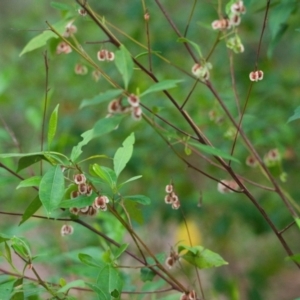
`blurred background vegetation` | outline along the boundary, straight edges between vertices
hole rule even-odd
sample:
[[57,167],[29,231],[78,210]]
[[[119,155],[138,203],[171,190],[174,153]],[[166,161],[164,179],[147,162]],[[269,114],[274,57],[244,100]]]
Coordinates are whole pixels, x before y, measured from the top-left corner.
[[[286,253],[266,223],[249,201],[241,194],[219,194],[215,183],[187,168],[153,130],[144,122],[135,122],[126,117],[117,131],[93,141],[84,148],[84,158],[97,153],[112,156],[125,138],[134,130],[136,137],[134,154],[124,174],[124,178],[142,174],[142,179],[131,185],[124,193],[140,193],[152,198],[152,205],[143,209],[145,222],[143,226],[137,225],[137,230],[146,241],[151,239],[154,252],[166,252],[179,241],[185,238],[180,211],[172,211],[164,204],[165,186],[172,178],[186,215],[195,241],[221,255],[230,265],[202,272],[207,299],[272,299],[285,300],[300,297],[299,272],[294,264],[284,260]],[[68,55],[56,55],[55,50],[58,40],[52,39],[46,47],[18,56],[27,42],[47,27],[45,21],[54,24],[67,15],[51,7],[51,1],[12,0],[0,2],[0,25],[0,152],[32,152],[40,150],[42,115],[45,90],[45,71],[43,53],[47,49],[49,57],[49,84],[51,97],[48,109],[48,117],[56,105],[60,103],[58,131],[53,150],[69,155],[72,148],[81,140],[80,134],[91,128],[96,121],[107,114],[106,104],[78,109],[81,102],[109,89],[109,84],[102,78],[96,83],[92,78],[90,65],[88,74],[84,76],[76,75],[74,69],[76,63],[85,63],[74,51]],[[299,139],[298,121],[286,124],[288,119],[300,102],[299,67],[299,1],[272,1],[270,13],[259,60],[259,68],[265,72],[264,80],[254,85],[250,98],[244,125],[244,129],[262,156],[271,149],[278,148],[283,156],[283,168],[288,177],[283,186],[295,199],[299,199]],[[74,276],[80,268],[74,257],[77,250],[85,248],[91,254],[102,241],[75,225],[75,233],[79,238],[59,238],[61,223],[32,219],[18,228],[19,217],[0,215],[1,232],[26,236],[40,258],[41,268],[50,279],[56,280],[61,277]],[[253,70],[265,12],[265,1],[244,1],[247,11],[239,28],[239,33],[245,48],[244,53],[234,55],[234,64],[238,94],[243,106],[250,85],[249,72]],[[229,153],[232,140],[226,137],[231,127],[218,107],[213,96],[204,85],[199,84],[185,108],[217,147]],[[102,1],[90,0],[90,4],[95,11],[105,16],[107,21],[142,43],[146,45],[146,38],[141,1]],[[151,47],[189,73],[193,62],[159,10],[154,1],[149,1]],[[211,29],[210,23],[217,18],[217,1],[199,0],[187,37],[200,45],[204,56],[208,54],[218,34]],[[210,60],[213,66],[211,80],[233,114],[237,117],[230,76],[228,50],[224,43],[219,43]],[[27,189],[14,190],[19,181],[4,170],[0,168],[0,211],[23,212],[35,195],[34,191]],[[67,13],[76,15],[75,24],[78,28],[77,38],[91,56],[95,57],[100,45],[84,43],[106,39],[104,35],[88,18],[77,17],[77,6],[72,0],[60,0],[74,9]],[[293,221],[276,195],[249,187],[278,228],[283,228]],[[159,79],[185,79],[177,88],[170,91],[179,103],[183,102],[195,82],[154,56],[153,69]],[[143,101],[149,107],[160,108],[160,114],[184,130],[189,130],[162,93],[148,95]],[[185,1],[162,1],[178,28],[183,31],[187,22],[192,4]],[[249,169],[244,162],[248,154],[242,143],[238,144],[234,155],[243,163],[234,169],[244,176],[266,185],[266,181],[257,169]],[[95,225],[107,231],[109,236],[118,240],[124,239],[122,229],[106,216],[98,220],[87,220]],[[152,82],[137,70],[129,88],[135,94],[136,89],[145,90]],[[186,157],[196,165],[220,179],[226,179],[226,174],[193,156]],[[292,249],[299,252],[299,230],[293,227],[284,234]],[[127,40],[124,36],[116,33],[122,43],[135,55],[145,51]],[[108,63],[103,68],[121,85],[121,80],[115,68]],[[223,121],[214,123],[208,116],[213,109]],[[5,159],[4,163],[15,171],[17,160]],[[26,178],[39,169],[34,167],[31,171],[24,171],[20,174]],[[274,36],[274,26],[282,30],[282,35]],[[184,153],[184,145],[178,144],[175,149]],[[128,283],[124,291],[136,283],[127,279]],[[117,50],[111,45],[106,46],[111,51]],[[139,60],[147,64],[146,57]],[[203,205],[197,206],[201,197]]]

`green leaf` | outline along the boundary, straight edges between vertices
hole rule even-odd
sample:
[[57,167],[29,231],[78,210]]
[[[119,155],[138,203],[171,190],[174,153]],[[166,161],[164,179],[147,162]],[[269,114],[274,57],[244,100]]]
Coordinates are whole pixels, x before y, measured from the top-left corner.
[[195,147],[201,151],[211,155],[216,156],[233,161],[240,163],[240,161],[232,156],[220,150],[207,145],[201,144],[202,143],[190,142],[190,141],[187,143]]
[[126,244],[122,244],[115,252],[114,250],[114,258],[117,259],[125,252],[129,245],[130,244],[124,243]]
[[97,105],[104,102],[112,100],[115,98],[119,97],[122,93],[124,91],[116,89],[115,89],[113,90],[109,90],[104,93],[102,93],[98,95],[91,99],[83,99],[80,106],[80,109],[87,106],[93,105]]
[[77,287],[76,288],[80,287],[81,288],[85,288],[85,283],[84,281],[79,279],[80,280],[75,280],[68,283],[58,290],[56,293],[64,293],[68,292],[69,289],[73,288]]
[[131,78],[133,73],[134,65],[133,61],[129,52],[125,47],[124,45],[121,45],[119,49],[115,53],[115,63],[117,68],[122,76],[124,83],[125,89],[127,89]]
[[27,241],[23,238],[15,236],[11,238],[11,245],[16,252],[23,257],[23,258],[32,260],[32,257],[29,245]]
[[140,208],[140,206],[137,202],[129,201],[131,200],[126,200],[124,203],[125,208],[131,219],[132,220],[136,222],[141,225],[145,224],[144,223],[144,219],[143,214]]
[[178,83],[184,81],[182,80],[165,80],[154,84],[151,86],[145,91],[141,94],[140,93],[140,97],[144,96],[147,94],[156,92],[166,90],[177,87],[177,85]]
[[[46,46],[47,41],[52,38],[58,38],[58,36],[54,33],[48,29],[44,31],[44,32],[30,40],[27,44],[23,49],[19,56],[21,56],[26,53],[34,50],[44,46],[45,44]],[[65,30],[66,26],[69,22],[69,20],[62,20],[57,23],[53,25],[53,27],[59,34],[63,34]]]
[[86,196],[82,195],[72,199],[63,200],[60,204],[59,207],[62,208],[70,208],[74,207],[79,208],[85,207],[90,205],[94,202],[95,198],[95,194],[90,195],[92,196]]
[[137,175],[139,176],[135,176],[130,178],[124,182],[123,182],[117,186],[119,187],[119,188],[124,185],[130,182],[138,179],[142,177],[142,175]]
[[11,250],[9,246],[6,242],[4,242],[5,246],[5,253],[6,259],[11,265],[12,263],[12,261]]
[[139,203],[143,205],[150,205],[151,203],[151,199],[143,195],[134,195],[130,196],[124,196],[123,198],[124,200],[128,200],[133,201]]
[[42,177],[40,176],[34,176],[29,178],[28,178],[24,180],[22,180],[16,188],[17,189],[25,187],[31,187],[35,186],[38,187],[40,183]]
[[115,191],[117,178],[115,173],[114,170],[110,169],[111,168],[101,166],[97,164],[93,164],[92,167],[92,169],[98,177],[99,177],[106,183],[110,186],[113,191],[114,189]]
[[10,300],[24,300],[24,292],[22,288],[23,288],[23,278],[18,278],[20,279],[15,280],[14,285],[14,291],[12,295],[11,296]]
[[40,200],[38,194],[34,199],[29,205],[26,209],[22,216],[22,220],[20,221],[19,226],[29,219],[42,205],[42,204]]
[[10,280],[9,280],[5,282],[1,283],[0,288],[0,293],[1,297],[0,299],[6,300],[4,299],[10,299],[10,296],[13,289],[14,280],[12,279]]
[[[142,268],[141,267],[140,276],[142,281],[144,282],[148,281],[152,281],[156,274],[154,271],[146,267]],[[155,254],[156,259],[162,264],[163,264],[166,258],[166,254],[164,253],[160,253],[156,255]],[[147,259],[147,263],[151,266],[155,265],[155,261],[153,258],[149,257]],[[158,268],[156,267],[152,267],[156,270],[158,270]]]
[[10,236],[0,233],[0,243],[2,243],[10,240],[12,238]]
[[298,0],[282,0],[279,4],[272,8],[271,12],[270,10],[270,15],[268,19],[268,23],[271,36],[271,42],[269,46],[268,53],[268,57],[271,57],[274,49],[279,42],[284,33],[288,27],[288,26],[287,22],[290,16],[297,7],[298,3],[299,4]]
[[116,269],[110,265],[106,265],[105,267],[101,269],[98,275],[97,281],[97,285],[104,294],[112,296],[112,292],[115,296],[114,299],[120,299],[120,297],[123,285],[123,281],[117,269]]
[[178,253],[182,252],[183,250],[187,250],[189,251],[182,256],[181,257],[191,264],[198,267],[200,269],[217,267],[228,264],[220,255],[205,248],[201,246],[196,246],[192,247],[183,245],[178,246]]
[[39,188],[39,197],[43,205],[46,210],[48,215],[54,210],[58,207],[64,195],[64,177],[60,166],[56,165],[51,167],[44,175],[41,181]]
[[48,131],[48,148],[50,151],[52,141],[55,135],[57,127],[58,113],[59,104],[57,104],[57,105],[53,111],[50,117]]
[[81,155],[82,151],[82,147],[86,145],[93,139],[110,132],[116,129],[116,128],[124,117],[124,115],[120,116],[117,116],[101,119],[97,122],[96,123],[93,128],[87,131],[82,134],[81,135],[83,139],[81,142],[79,142],[77,146],[73,147],[71,155],[71,159],[73,162]]
[[79,253],[78,256],[79,260],[84,264],[90,266],[102,269],[103,268],[107,265],[107,264],[100,261],[96,261],[93,257],[87,254],[81,253]]
[[201,50],[200,46],[194,42],[193,42],[190,40],[186,38],[182,37],[181,37],[177,39],[177,42],[186,43],[188,43],[192,45],[198,54],[200,59],[202,59],[203,56]]
[[17,171],[18,172],[38,162],[42,160],[48,161],[48,160],[44,155],[38,154],[33,154],[31,155],[25,156],[20,158],[18,162],[18,166]]
[[287,261],[292,261],[298,263],[300,263],[300,253],[296,253],[298,254],[295,254],[291,256],[289,256],[284,259]]
[[294,112],[294,115],[289,118],[287,122],[289,123],[290,122],[296,120],[300,118],[300,106],[296,108]]
[[122,147],[120,147],[116,152],[114,156],[113,162],[114,164],[114,169],[116,176],[117,177],[118,177],[130,159],[132,155],[133,151],[133,145],[135,141],[135,138],[134,133],[131,133],[124,141],[122,145],[124,146]]
[[300,230],[300,218],[295,218],[296,225],[297,225]]
[[51,7],[52,7],[58,10],[65,11],[70,11],[74,9],[70,6],[66,4],[54,1],[53,1],[50,3]]
[[111,300],[111,298],[110,294],[106,294],[96,285],[90,283],[86,283],[86,285],[90,287],[98,296],[98,299],[101,300]]

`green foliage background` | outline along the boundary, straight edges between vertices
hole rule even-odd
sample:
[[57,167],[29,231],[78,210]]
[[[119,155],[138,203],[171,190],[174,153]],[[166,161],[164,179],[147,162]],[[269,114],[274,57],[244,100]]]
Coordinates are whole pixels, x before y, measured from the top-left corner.
[[[230,265],[208,272],[203,272],[203,277],[210,281],[211,300],[223,295],[229,299],[294,299],[300,295],[297,269],[292,263],[284,261],[285,254],[281,246],[262,218],[249,201],[239,194],[219,195],[215,183],[187,168],[145,122],[134,122],[127,117],[116,131],[93,141],[84,148],[84,157],[98,153],[113,156],[116,150],[131,132],[135,132],[136,140],[133,157],[123,174],[124,178],[142,174],[142,178],[130,187],[130,194],[145,194],[153,200],[152,205],[143,210],[146,227],[138,230],[142,233],[152,229],[154,245],[160,253],[163,239],[173,243],[172,234],[176,235],[181,217],[179,212],[170,211],[163,201],[165,186],[172,178],[186,215],[195,222],[203,245],[220,253]],[[86,76],[75,75],[74,70],[75,63],[83,63],[75,52],[68,55],[54,55],[58,40],[52,39],[46,47],[18,56],[26,43],[46,27],[45,20],[54,25],[63,16],[50,5],[50,1],[31,1],[11,0],[0,3],[0,114],[2,121],[0,128],[0,153],[38,151],[40,147],[43,102],[45,90],[45,72],[43,54],[47,48],[49,59],[49,82],[51,98],[47,116],[60,103],[57,137],[53,142],[53,150],[69,154],[73,146],[79,142],[81,133],[91,128],[96,121],[107,114],[106,104],[78,109],[82,100],[92,98],[97,94],[110,88],[103,78],[97,83],[91,79],[91,68]],[[299,66],[299,1],[277,1],[272,4],[259,60],[259,68],[265,71],[265,79],[253,87],[244,123],[244,130],[252,140],[261,155],[277,147],[284,156],[283,167],[289,178],[283,186],[295,199],[299,199],[298,176],[299,163],[298,122],[286,123],[300,103]],[[41,253],[40,262],[47,266],[45,273],[51,275],[53,280],[80,271],[80,266],[75,261],[75,252],[82,248],[92,255],[98,244],[103,242],[88,235],[79,227],[74,229],[78,238],[62,240],[59,235],[61,223],[33,219],[18,228],[19,218],[1,215],[1,232],[26,236],[36,252]],[[239,33],[245,47],[245,53],[235,55],[235,69],[238,91],[243,105],[249,88],[249,72],[253,69],[263,21],[265,4],[260,1],[244,1],[248,11],[243,17]],[[146,43],[142,7],[139,1],[99,1],[91,0],[90,5],[105,16],[107,20],[136,39]],[[231,126],[225,121],[217,125],[209,119],[209,111],[217,107],[214,98],[200,83],[186,107],[217,148],[229,152],[231,141],[224,136]],[[152,47],[188,72],[193,64],[153,1],[148,3],[151,21]],[[207,55],[218,34],[210,28],[211,22],[217,18],[216,1],[199,1],[187,38],[200,44],[203,54]],[[235,110],[230,78],[228,51],[222,42],[213,53],[211,79],[231,111]],[[11,211],[17,206],[16,212],[23,212],[34,195],[34,191],[22,189],[14,190],[19,181],[0,168],[0,211]],[[278,228],[285,228],[291,220],[276,195],[259,192],[255,195],[268,212]],[[162,108],[160,114],[184,130],[179,117],[161,93],[148,95],[143,101],[150,107]],[[77,18],[75,23],[78,28],[77,38],[81,41],[97,41],[106,38],[88,18]],[[179,28],[183,31],[189,12],[186,1],[171,1],[164,3]],[[265,183],[264,177],[255,169],[249,169],[244,162],[248,154],[243,145],[239,143],[234,154],[243,164],[236,166],[235,171]],[[154,69],[160,79],[181,79],[183,75],[154,57]],[[106,217],[97,225],[107,230],[112,238],[123,240],[123,230]],[[193,85],[192,79],[187,78],[170,93],[183,102]],[[143,75],[133,77],[128,89],[144,91],[152,83]],[[202,162],[198,163],[197,156],[188,158],[220,179],[227,175]],[[298,230],[294,228],[286,233],[288,241],[299,251]],[[121,40],[129,50],[136,55],[144,51],[125,39]],[[121,84],[121,80],[116,69],[107,64],[107,72]],[[84,47],[90,53],[97,52],[100,46],[96,44],[88,44]],[[5,159],[5,164],[16,170],[16,159]],[[76,13],[76,6],[72,0],[60,1],[71,5]],[[201,192],[203,199],[202,207],[197,206]],[[31,171],[21,171],[22,176],[29,177]],[[9,131],[13,133],[19,144],[14,143]],[[176,145],[177,149],[184,152],[184,145]],[[114,51],[113,46],[108,46],[109,50]],[[49,254],[53,259],[49,265]]]

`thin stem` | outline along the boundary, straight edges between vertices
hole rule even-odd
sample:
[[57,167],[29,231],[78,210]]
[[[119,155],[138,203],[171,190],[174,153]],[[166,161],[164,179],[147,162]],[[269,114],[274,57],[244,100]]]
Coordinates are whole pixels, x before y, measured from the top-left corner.
[[197,79],[194,84],[191,90],[187,96],[184,102],[180,108],[182,110],[192,94],[196,87],[198,82],[199,82],[199,79]]
[[184,37],[188,36],[187,35],[188,30],[193,16],[195,9],[197,1],[198,0],[194,0],[194,1],[191,12],[189,16],[189,17],[184,33]]
[[[45,95],[44,100],[43,117],[42,121],[41,138],[41,148],[40,146],[41,152],[43,151],[44,139],[45,130],[46,116],[47,109],[48,103],[48,91],[49,93],[48,86],[49,69],[47,52],[46,50],[43,55],[44,56],[45,74]],[[40,163],[40,175],[44,174],[43,173],[43,160],[41,160]]]

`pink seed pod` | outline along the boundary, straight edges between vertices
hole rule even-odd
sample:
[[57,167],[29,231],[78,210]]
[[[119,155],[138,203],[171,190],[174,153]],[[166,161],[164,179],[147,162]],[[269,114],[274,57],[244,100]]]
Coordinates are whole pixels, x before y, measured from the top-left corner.
[[235,27],[239,25],[240,25],[241,21],[241,17],[239,15],[235,14],[233,14],[230,18],[230,24]]
[[72,191],[70,194],[70,198],[73,199],[79,196],[79,192],[77,191]]
[[164,200],[166,204],[172,204],[172,196],[169,194],[165,196]]
[[63,41],[64,42],[60,42],[57,46],[56,51],[57,54],[65,53],[63,54],[68,54],[72,52],[72,48],[67,43]]
[[86,195],[87,193],[87,188],[88,190],[87,185],[86,183],[81,183],[83,184],[79,184],[78,187],[78,192],[82,195]]
[[113,61],[115,58],[115,54],[113,52],[107,51],[106,52],[106,60],[109,61]]
[[87,14],[87,11],[83,8],[79,8],[78,11],[79,15],[84,16],[88,15]]
[[133,107],[138,107],[140,102],[139,97],[135,96],[137,95],[131,94],[127,99],[129,104]]
[[104,196],[99,196],[95,198],[93,205],[95,207],[102,210],[108,207],[106,206],[108,205],[106,205],[109,201],[108,197]]
[[85,207],[80,208],[80,213],[85,214],[87,214],[89,210],[89,206],[85,206]]
[[149,21],[150,17],[150,15],[147,11],[144,15],[144,19],[145,21]]
[[75,174],[74,177],[74,181],[77,185],[81,184],[86,183],[86,178],[84,174]]
[[244,14],[246,13],[246,9],[244,5],[243,1],[237,1],[237,2],[232,4],[230,8],[232,13],[237,14]]
[[274,148],[276,149],[271,149],[266,155],[267,160],[274,162],[279,161],[281,160],[281,156],[278,149]]
[[70,22],[71,23],[67,24],[65,31],[63,34],[63,38],[64,37],[68,38],[69,37],[77,32],[77,27]]
[[197,298],[196,292],[193,290],[189,292],[188,297],[189,300],[196,300]]
[[89,209],[87,213],[89,216],[94,216],[98,213],[98,209],[94,208],[93,206],[89,206]]
[[169,185],[166,185],[165,189],[166,193],[170,193],[169,194],[173,192],[173,185],[171,184],[167,184]]
[[69,235],[73,234],[74,230],[72,226],[70,225],[63,225],[61,229],[61,236]]
[[263,71],[259,70],[258,71],[254,71],[250,72],[249,77],[251,81],[256,81],[256,82],[263,79],[264,74]]
[[87,184],[87,191],[86,195],[89,196],[91,196],[93,192],[93,189],[91,185],[89,184]]
[[230,20],[228,19],[220,19],[222,20],[217,20],[213,21],[211,25],[214,30],[220,29],[218,30],[230,29],[231,25]]
[[257,160],[254,158],[256,157],[254,157],[250,155],[250,157],[249,155],[246,159],[246,165],[253,168],[257,166],[258,164]]
[[200,64],[197,63],[193,65],[192,70],[193,75],[194,75],[200,79],[203,80],[208,80],[210,75],[209,73],[209,69],[205,66],[200,65]]
[[74,215],[78,215],[80,211],[80,209],[75,207],[73,207],[69,209],[70,213]]
[[[222,181],[218,183],[218,191],[221,193],[231,193],[239,190],[239,187],[237,183],[233,180],[220,180]],[[223,185],[222,183],[226,184],[228,186]]]
[[140,106],[136,107],[134,107],[132,108],[131,117],[136,121],[140,121],[142,118],[142,110]]
[[76,64],[74,70],[75,74],[80,75],[85,75],[89,72],[88,71],[87,67],[81,64]]
[[122,107],[120,101],[120,99],[115,99],[111,101],[108,106],[108,112],[112,114],[116,113],[120,113],[122,111]]
[[92,73],[92,77],[95,82],[98,82],[101,76],[101,74],[98,70],[94,70]]
[[106,56],[107,50],[101,50],[97,52],[97,59],[100,61],[104,61],[106,60]]
[[172,202],[172,209],[175,209],[176,210],[180,208],[180,201],[178,200],[174,202]]
[[175,262],[174,258],[172,257],[168,257],[165,262],[166,266],[170,269],[174,266]]
[[182,294],[180,298],[180,300],[189,300],[189,296],[185,294]]

